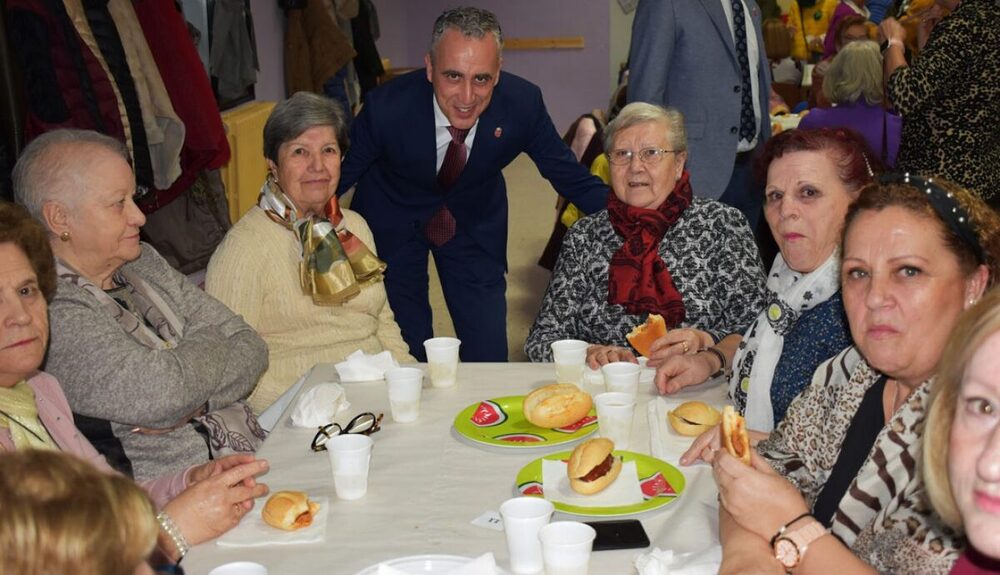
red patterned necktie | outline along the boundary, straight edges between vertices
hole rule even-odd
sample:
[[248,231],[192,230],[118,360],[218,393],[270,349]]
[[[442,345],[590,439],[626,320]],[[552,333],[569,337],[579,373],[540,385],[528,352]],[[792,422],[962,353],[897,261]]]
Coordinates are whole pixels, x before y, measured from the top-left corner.
[[[444,192],[448,192],[463,170],[467,159],[467,148],[464,141],[470,129],[459,129],[449,125],[448,130],[452,137],[441,167],[438,173],[438,182]],[[442,206],[431,218],[428,222],[425,231],[428,240],[435,246],[440,246],[451,240],[456,232],[456,221],[447,206]]]

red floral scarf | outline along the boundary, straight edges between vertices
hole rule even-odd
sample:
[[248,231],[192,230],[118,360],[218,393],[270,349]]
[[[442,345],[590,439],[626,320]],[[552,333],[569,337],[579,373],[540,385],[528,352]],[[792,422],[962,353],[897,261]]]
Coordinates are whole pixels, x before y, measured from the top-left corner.
[[630,206],[622,201],[614,194],[609,195],[608,210],[611,223],[616,233],[625,240],[623,245],[612,257],[609,268],[609,303],[622,305],[629,314],[656,313],[662,315],[668,328],[679,326],[686,316],[681,295],[675,287],[670,273],[658,252],[658,248],[667,230],[675,224],[693,199],[688,172],[685,171],[672,192],[657,209],[647,209]]

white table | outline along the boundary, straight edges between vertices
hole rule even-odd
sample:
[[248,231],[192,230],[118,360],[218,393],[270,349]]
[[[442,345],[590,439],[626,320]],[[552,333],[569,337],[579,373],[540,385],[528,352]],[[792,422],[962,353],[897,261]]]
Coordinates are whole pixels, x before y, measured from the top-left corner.
[[[503,532],[471,525],[470,521],[515,495],[515,476],[524,465],[548,453],[567,449],[566,445],[554,448],[518,449],[485,446],[471,442],[454,431],[451,421],[462,408],[487,398],[522,394],[555,380],[553,364],[499,363],[491,364],[460,364],[457,387],[445,389],[431,388],[426,377],[419,421],[409,424],[392,423],[384,381],[343,384],[352,408],[336,419],[342,424],[361,411],[385,412],[382,430],[372,436],[375,441],[367,496],[359,501],[336,500],[327,454],[311,452],[309,445],[315,430],[290,427],[287,410],[258,454],[270,462],[270,472],[261,478],[273,491],[294,489],[329,498],[327,541],[320,544],[242,548],[221,547],[212,541],[193,548],[182,563],[190,575],[202,575],[221,564],[242,559],[266,564],[271,575],[325,574],[350,575],[382,560],[417,554],[452,554],[473,557],[492,550],[500,566],[510,567]],[[717,543],[717,491],[708,465],[681,468],[688,482],[682,496],[664,507],[633,516],[641,520],[654,546],[679,552],[696,551]],[[591,575],[633,573],[632,558],[643,550],[595,551],[591,561]],[[650,436],[646,404],[657,396],[654,389],[640,390],[630,451],[650,454]],[[719,406],[725,402],[724,387],[714,380],[666,399],[672,406],[694,398]],[[679,468],[676,458],[692,440],[669,431],[659,434],[671,455],[664,458]],[[338,380],[332,365],[320,364],[308,375],[303,391],[318,382]],[[580,518],[556,512],[555,520],[592,520],[601,518]],[[586,390],[594,394],[604,390],[585,385]]]

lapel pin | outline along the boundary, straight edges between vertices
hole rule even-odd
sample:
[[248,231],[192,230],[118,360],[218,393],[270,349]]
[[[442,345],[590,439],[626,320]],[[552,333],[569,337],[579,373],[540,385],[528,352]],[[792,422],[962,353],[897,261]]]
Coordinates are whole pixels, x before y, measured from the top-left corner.
[[494,133],[494,137],[499,139],[502,135],[503,131],[501,127],[496,127]]

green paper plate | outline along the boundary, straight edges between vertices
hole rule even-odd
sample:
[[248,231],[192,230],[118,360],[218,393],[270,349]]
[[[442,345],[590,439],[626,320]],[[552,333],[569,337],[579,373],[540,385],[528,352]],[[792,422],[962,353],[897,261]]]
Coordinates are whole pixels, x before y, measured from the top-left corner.
[[489,445],[516,448],[531,448],[555,446],[571,442],[592,434],[598,429],[596,411],[592,408],[586,417],[571,426],[555,429],[542,428],[529,423],[523,413],[523,402],[525,395],[494,398],[470,405],[456,415],[453,425],[460,434],[476,442]]
[[[623,462],[635,461],[640,484],[644,495],[644,501],[633,505],[614,507],[593,507],[577,506],[554,502],[555,510],[574,515],[610,517],[634,514],[659,508],[672,502],[682,493],[685,486],[685,477],[677,468],[661,460],[642,454],[626,451],[614,451],[614,455],[623,457]],[[568,461],[572,452],[567,451],[544,456],[531,462],[521,469],[516,477],[517,490],[523,495],[544,497],[542,486],[543,482],[542,459]]]

